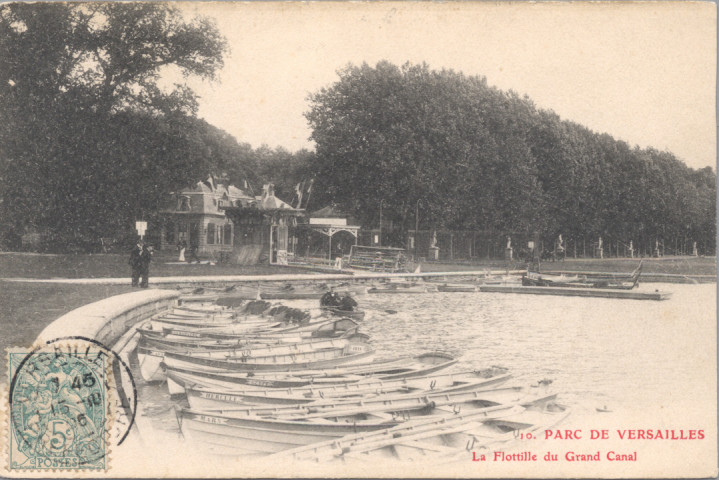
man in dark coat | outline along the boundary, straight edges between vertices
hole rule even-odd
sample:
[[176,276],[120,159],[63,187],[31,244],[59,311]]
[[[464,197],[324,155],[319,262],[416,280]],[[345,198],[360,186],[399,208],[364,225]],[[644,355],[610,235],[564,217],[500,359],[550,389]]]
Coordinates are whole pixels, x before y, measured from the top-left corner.
[[143,245],[142,251],[140,255],[140,273],[141,277],[140,286],[142,288],[148,288],[149,273],[149,269],[151,260],[152,252],[152,247],[148,247],[147,245]]
[[130,255],[129,264],[131,268],[131,272],[132,286],[135,287],[139,286],[139,280],[141,275],[142,267],[142,255],[144,248],[144,244],[142,240],[138,240],[137,245],[131,250]]
[[138,286],[142,288],[148,288],[149,267],[151,260],[151,252],[141,239],[131,252],[129,263],[131,267],[132,286],[134,287]]

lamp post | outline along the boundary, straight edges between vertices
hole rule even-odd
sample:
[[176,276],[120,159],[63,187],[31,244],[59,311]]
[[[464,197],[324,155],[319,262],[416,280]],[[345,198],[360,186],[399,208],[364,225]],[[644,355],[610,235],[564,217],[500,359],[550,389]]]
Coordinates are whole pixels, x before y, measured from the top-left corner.
[[378,246],[380,246],[381,248],[382,242],[382,209],[384,200],[382,199],[381,198],[380,205],[379,226]]
[[420,201],[420,199],[418,199],[416,203],[415,221],[415,225],[414,240],[413,239],[414,247],[414,258],[416,262],[417,260],[417,252],[418,230],[418,209]]

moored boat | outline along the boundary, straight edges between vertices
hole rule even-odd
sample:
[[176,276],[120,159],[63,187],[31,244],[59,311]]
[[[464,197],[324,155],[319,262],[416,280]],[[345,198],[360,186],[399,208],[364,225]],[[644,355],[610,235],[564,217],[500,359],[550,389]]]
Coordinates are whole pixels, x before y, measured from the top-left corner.
[[235,360],[244,362],[249,361],[256,363],[280,363],[284,360],[299,359],[298,355],[322,350],[337,349],[345,349],[353,341],[353,337],[335,339],[311,339],[305,342],[272,344],[251,343],[223,348],[189,348],[183,345],[175,346],[155,346],[144,344],[138,346],[137,352],[141,373],[144,380],[149,381],[160,381],[166,378],[163,362],[167,353],[171,352],[198,358],[217,359],[229,361]]
[[[471,394],[463,393],[446,400],[428,401],[418,400],[410,409],[421,416],[398,414],[396,409],[408,408],[409,402],[402,402],[401,406],[379,405],[350,408],[329,409],[325,412],[307,413],[299,417],[288,414],[282,419],[269,412],[266,417],[239,411],[199,411],[191,409],[183,409],[178,416],[183,435],[198,442],[198,446],[209,448],[216,454],[242,454],[265,455],[308,446],[365,432],[386,431],[401,424],[417,425],[458,416],[457,409],[451,405],[466,404]],[[468,415],[475,414],[473,419],[486,421],[490,419],[518,413],[523,409],[518,403],[477,407]]]
[[204,358],[182,353],[172,352],[164,352],[164,362],[167,367],[193,368],[208,372],[246,372],[267,371],[265,372],[322,369],[342,365],[366,361],[374,354],[374,350],[362,339],[352,339],[343,347],[328,348],[306,352],[288,353],[256,357],[219,358]]
[[191,407],[198,410],[230,408],[234,406],[246,404],[272,404],[283,405],[309,403],[328,399],[371,398],[400,394],[407,394],[449,392],[495,388],[509,380],[512,376],[504,370],[490,376],[476,371],[470,372],[439,374],[407,379],[387,380],[371,378],[353,382],[324,385],[313,385],[283,389],[256,387],[247,385],[231,390],[192,386],[186,387],[186,395]]
[[437,286],[437,292],[477,292],[477,285],[460,284],[442,284]]
[[356,309],[352,310],[344,310],[337,307],[332,307],[325,306],[321,307],[322,312],[323,311],[336,316],[344,317],[353,319],[358,321],[364,319],[365,315],[365,311]]
[[569,410],[556,403],[556,394],[538,397],[519,404],[491,407],[484,411],[476,411],[448,416],[417,418],[386,429],[347,435],[340,439],[311,444],[271,455],[268,460],[281,454],[284,461],[288,459],[317,462],[367,460],[371,458],[388,458],[406,460],[414,460],[429,457],[436,461],[466,460],[473,450],[488,452],[490,448],[506,447],[508,443],[517,442],[518,432],[535,432],[554,427],[564,421],[569,414]]
[[629,290],[634,289],[638,285],[642,269],[642,261],[639,265],[631,274],[578,274],[574,275],[558,274],[551,274],[528,271],[522,278],[522,285],[530,286],[566,287]]

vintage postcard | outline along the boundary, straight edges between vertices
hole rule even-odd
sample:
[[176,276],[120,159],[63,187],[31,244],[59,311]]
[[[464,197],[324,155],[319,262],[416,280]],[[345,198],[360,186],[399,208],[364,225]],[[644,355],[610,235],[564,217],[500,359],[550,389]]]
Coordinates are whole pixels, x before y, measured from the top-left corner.
[[0,344],[5,359],[0,375],[0,473],[7,478],[704,478],[717,476],[716,121],[717,17],[713,2],[5,2],[0,4]]

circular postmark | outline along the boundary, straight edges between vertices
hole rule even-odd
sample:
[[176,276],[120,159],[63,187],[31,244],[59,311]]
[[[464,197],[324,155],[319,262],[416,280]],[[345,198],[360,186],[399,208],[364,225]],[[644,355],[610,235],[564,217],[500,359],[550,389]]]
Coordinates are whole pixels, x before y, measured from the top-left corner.
[[52,340],[28,352],[9,352],[11,379],[9,398],[11,417],[11,469],[106,469],[109,446],[123,443],[133,422],[137,403],[136,388],[129,368],[116,353],[95,340],[81,337],[69,337]]

